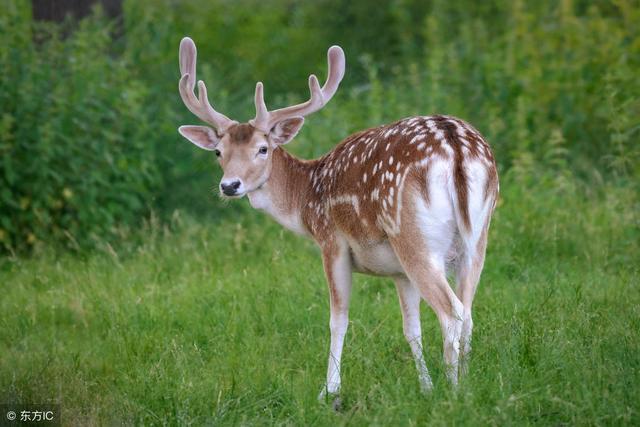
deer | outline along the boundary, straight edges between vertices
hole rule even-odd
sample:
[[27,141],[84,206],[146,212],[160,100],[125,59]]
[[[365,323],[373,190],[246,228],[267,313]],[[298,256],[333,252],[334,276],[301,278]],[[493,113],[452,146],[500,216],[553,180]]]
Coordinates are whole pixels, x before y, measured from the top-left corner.
[[[499,186],[496,164],[490,147],[478,131],[461,119],[442,115],[410,117],[354,133],[317,160],[301,160],[282,148],[298,134],[307,116],[323,108],[335,94],[345,72],[345,54],[339,46],[329,47],[327,80],[321,88],[316,75],[308,77],[310,97],[306,102],[270,111],[266,108],[262,81],[255,86],[255,117],[245,123],[239,123],[216,111],[209,102],[204,81],[197,81],[198,97],[194,92],[196,81],[196,46],[188,36],[180,42],[179,55],[180,73],[179,92],[186,107],[197,117],[210,126],[184,125],[177,129],[181,135],[201,149],[213,151],[224,174],[219,185],[221,197],[232,199],[247,196],[252,207],[265,212],[287,229],[312,239],[319,247],[328,288],[330,312],[330,345],[326,378],[318,399],[339,398],[341,383],[341,357],[349,320],[348,313],[353,272],[393,278],[401,307],[404,336],[409,345],[418,374],[420,389],[427,394],[433,389],[433,384],[423,353],[420,308],[422,299],[434,310],[441,329],[446,376],[455,389],[459,378],[467,372],[473,326],[472,305],[484,263],[490,222],[498,198]],[[455,281],[455,291],[449,281]]]

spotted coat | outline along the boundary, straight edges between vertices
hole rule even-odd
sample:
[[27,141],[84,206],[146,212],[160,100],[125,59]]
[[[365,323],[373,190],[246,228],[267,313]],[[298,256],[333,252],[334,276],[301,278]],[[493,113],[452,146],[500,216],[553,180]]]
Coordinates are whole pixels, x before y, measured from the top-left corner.
[[337,229],[350,236],[365,236],[372,240],[379,240],[398,233],[401,223],[402,196],[408,182],[415,185],[428,201],[429,197],[425,171],[433,159],[445,159],[453,164],[454,178],[464,221],[468,225],[469,219],[466,209],[467,187],[465,166],[468,162],[479,161],[486,166],[489,173],[486,192],[498,183],[493,155],[488,145],[477,130],[467,123],[457,118],[437,115],[413,117],[359,132],[348,137],[328,154],[314,162],[309,169],[310,184],[302,212],[304,222],[310,233],[317,239],[324,240]]

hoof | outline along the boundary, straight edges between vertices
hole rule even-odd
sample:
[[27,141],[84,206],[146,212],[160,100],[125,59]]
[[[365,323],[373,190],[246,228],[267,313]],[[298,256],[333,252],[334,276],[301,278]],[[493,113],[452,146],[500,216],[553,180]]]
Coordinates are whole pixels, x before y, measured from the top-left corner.
[[433,386],[432,383],[424,384],[424,383],[420,385],[420,390],[422,395],[427,396],[431,394],[433,390]]
[[341,398],[336,396],[332,403],[332,408],[335,412],[339,412],[341,411],[343,407]]
[[331,408],[335,411],[338,412],[342,410],[342,401],[339,396],[339,392],[328,392],[326,388],[323,388],[318,396],[318,400],[322,403],[331,404]]

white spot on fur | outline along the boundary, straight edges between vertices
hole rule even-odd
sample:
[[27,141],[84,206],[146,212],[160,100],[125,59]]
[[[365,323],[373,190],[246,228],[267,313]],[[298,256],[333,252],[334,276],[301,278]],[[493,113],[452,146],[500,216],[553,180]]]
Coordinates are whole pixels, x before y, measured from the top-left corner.
[[339,196],[330,198],[328,202],[329,206],[334,206],[340,204],[351,204],[354,208],[357,215],[359,215],[360,210],[359,209],[359,203],[358,199],[356,195],[343,195]]
[[417,135],[416,135],[411,139],[409,143],[412,144],[413,144],[420,140],[423,137],[419,134]]
[[452,125],[456,128],[456,133],[460,136],[465,136],[466,134],[466,130],[460,125],[459,121],[447,116],[448,118],[447,122]]
[[384,139],[385,138],[388,138],[396,134],[399,130],[394,127],[390,128],[383,134]]

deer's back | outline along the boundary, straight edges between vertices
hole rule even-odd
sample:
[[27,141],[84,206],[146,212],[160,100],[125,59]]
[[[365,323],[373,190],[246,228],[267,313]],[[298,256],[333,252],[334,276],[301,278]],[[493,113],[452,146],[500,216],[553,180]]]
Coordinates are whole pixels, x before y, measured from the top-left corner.
[[[471,181],[477,181],[479,172],[485,182],[483,198],[493,195],[491,184],[497,186],[497,177],[494,158],[489,147],[477,130],[462,120],[447,116],[422,116],[408,118],[386,125],[366,130],[349,136],[331,152],[322,158],[312,174],[312,184],[307,219],[315,233],[336,230],[357,241],[364,235],[368,241],[378,243],[385,240],[387,235],[398,233],[401,226],[401,212],[408,199],[421,196],[426,203],[450,203],[451,209],[459,208],[462,221],[470,222],[468,208],[469,191],[478,191]],[[448,200],[434,200],[434,197],[444,198]]]

